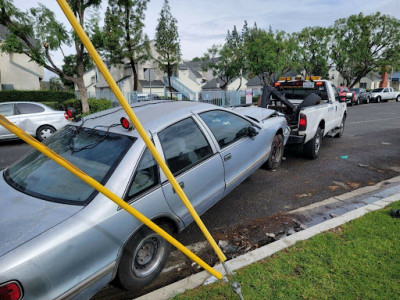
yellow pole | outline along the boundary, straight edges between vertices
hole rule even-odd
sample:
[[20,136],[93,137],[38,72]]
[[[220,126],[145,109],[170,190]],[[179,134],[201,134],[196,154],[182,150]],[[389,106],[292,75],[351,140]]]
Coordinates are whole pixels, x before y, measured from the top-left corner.
[[85,47],[105,79],[134,126],[140,135],[171,184],[174,189],[203,233],[205,237],[216,253],[220,261],[223,262],[227,259],[224,254],[218,246],[193,207],[180,186],[148,136],[145,130],[129,105],[107,68],[80,24],[74,15],[66,0],[56,0]]
[[30,145],[69,171],[85,182],[110,199],[118,205],[136,218],[161,236],[187,256],[206,270],[212,275],[219,279],[222,279],[222,274],[215,270],[197,256],[165,231],[141,213],[132,207],[119,197],[95,180],[83,172],[72,164],[44,145],[42,144],[9,121],[9,120],[0,114],[0,124]]

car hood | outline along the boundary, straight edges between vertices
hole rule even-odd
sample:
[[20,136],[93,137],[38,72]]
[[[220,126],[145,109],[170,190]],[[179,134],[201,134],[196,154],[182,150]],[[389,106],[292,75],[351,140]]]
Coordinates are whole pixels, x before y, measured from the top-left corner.
[[251,106],[252,107],[234,107],[230,108],[231,110],[244,116],[253,118],[259,121],[260,122],[271,117],[271,116],[280,115],[277,111],[269,109]]
[[16,190],[7,184],[3,177],[3,172],[1,172],[0,185],[0,207],[0,256],[1,256],[21,245],[67,219],[83,208],[83,206],[75,206],[51,202],[32,197]]

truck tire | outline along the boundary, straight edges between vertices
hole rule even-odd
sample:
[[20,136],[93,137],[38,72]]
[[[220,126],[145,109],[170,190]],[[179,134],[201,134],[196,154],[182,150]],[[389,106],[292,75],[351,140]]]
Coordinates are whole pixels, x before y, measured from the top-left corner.
[[319,155],[322,142],[323,134],[323,132],[321,128],[319,126],[315,135],[311,140],[304,144],[303,149],[304,154],[309,158],[314,159],[316,159]]
[[396,102],[400,102],[400,96],[399,94],[396,98]]
[[[171,249],[171,245],[159,235],[144,225],[128,242],[123,251],[117,273],[117,281],[126,290],[138,291],[142,289],[156,278],[163,268],[169,255]],[[167,233],[171,234],[171,229],[169,225],[164,223],[160,225]]]
[[284,139],[282,135],[280,134],[276,134],[273,139],[270,152],[269,157],[267,161],[264,165],[265,168],[269,170],[274,170],[278,168],[281,163],[283,155],[284,149],[284,142],[283,144]]
[[304,107],[308,107],[316,105],[320,103],[321,101],[321,97],[318,95],[314,93],[311,93],[298,105],[295,113],[296,117],[296,119],[298,119],[300,112],[300,110]]
[[339,128],[340,129],[338,133],[335,136],[335,138],[339,138],[342,137],[344,131],[346,118],[346,115],[343,115],[342,121]]

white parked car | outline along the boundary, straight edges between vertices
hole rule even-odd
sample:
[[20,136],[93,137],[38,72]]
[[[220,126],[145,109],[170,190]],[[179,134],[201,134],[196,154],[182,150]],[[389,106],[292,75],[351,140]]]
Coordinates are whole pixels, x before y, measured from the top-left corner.
[[[5,102],[0,104],[0,114],[6,117],[17,126],[21,128],[29,134],[35,137],[40,141],[42,141],[52,135],[55,131],[60,129],[69,123],[68,121],[68,117],[65,112],[54,110],[43,104],[34,102]],[[0,125],[0,140],[13,139],[18,138],[5,128]]]

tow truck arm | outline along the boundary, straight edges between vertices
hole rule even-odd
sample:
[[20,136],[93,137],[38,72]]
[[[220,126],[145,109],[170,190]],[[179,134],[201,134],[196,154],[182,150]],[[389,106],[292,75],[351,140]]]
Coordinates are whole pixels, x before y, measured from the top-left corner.
[[290,111],[289,113],[293,113],[296,111],[296,107],[285,97],[278,91],[273,87],[269,85],[267,85],[263,87],[263,91],[261,101],[260,107],[264,108],[268,108],[266,107],[271,104],[271,95],[272,95],[278,100],[282,102],[287,106]]

